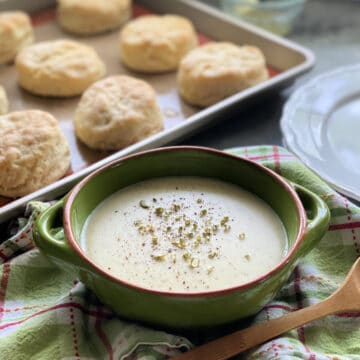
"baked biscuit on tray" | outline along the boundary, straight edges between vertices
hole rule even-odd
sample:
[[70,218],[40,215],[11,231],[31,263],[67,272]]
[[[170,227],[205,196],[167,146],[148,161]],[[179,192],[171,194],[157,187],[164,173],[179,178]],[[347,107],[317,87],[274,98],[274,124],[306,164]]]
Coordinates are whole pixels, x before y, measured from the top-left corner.
[[106,71],[106,67],[94,49],[91,47],[75,41],[64,39],[40,42],[25,48],[17,55],[15,63],[18,73],[18,79],[21,86],[28,91],[36,95],[55,97],[69,97],[79,95],[89,86],[94,82],[103,77]]
[[57,120],[50,114],[42,111],[34,110],[16,111],[0,117],[0,195],[8,197],[19,197],[28,194],[56,181],[66,173],[70,165],[70,156],[69,147],[67,141],[59,128]]
[[105,32],[119,27],[127,21],[131,16],[131,0],[58,0],[58,20],[61,27],[66,31],[80,35],[90,35]]
[[120,36],[120,53],[121,61],[129,68],[136,71],[148,73],[158,73],[176,70],[183,56],[197,46],[197,36],[194,28],[191,22],[186,18],[176,15],[145,15],[129,22],[122,30]]
[[11,11],[7,12],[0,12],[0,64],[11,63],[15,58],[17,54],[20,50],[34,41],[34,36],[30,18],[26,13],[19,11]]
[[97,82],[85,91],[77,108],[74,119],[74,123],[76,134],[80,140],[91,148],[101,150],[118,150],[137,142],[162,130],[163,126],[162,116],[158,105],[155,92],[151,86],[144,81],[127,76],[121,75],[119,76],[112,76]]
[[248,46],[238,46],[234,44],[226,42],[215,42],[203,45],[191,51],[181,62],[178,74],[178,85],[179,91],[184,100],[193,105],[204,107],[214,104],[240,91],[264,81],[269,77],[264,56],[258,47]]

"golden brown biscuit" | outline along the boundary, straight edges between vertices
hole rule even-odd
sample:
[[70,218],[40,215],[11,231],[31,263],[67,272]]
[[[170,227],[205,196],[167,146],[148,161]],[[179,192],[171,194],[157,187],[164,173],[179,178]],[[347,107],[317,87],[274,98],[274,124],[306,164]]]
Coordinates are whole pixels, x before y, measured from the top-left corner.
[[0,64],[5,64],[13,61],[20,50],[26,46],[32,43],[34,39],[33,31],[29,16],[27,14],[20,11],[14,11],[10,12],[0,12]]
[[6,114],[8,112],[9,106],[9,105],[6,93],[3,87],[0,84],[0,115]]
[[162,130],[163,126],[162,116],[157,102],[156,95],[152,87],[144,81],[127,76],[112,76],[97,82],[88,89],[83,95],[75,113],[74,122],[76,134],[78,138],[91,148],[103,150],[115,150],[124,148]]
[[58,20],[62,28],[67,31],[75,34],[84,35],[88,35],[95,34],[111,30],[121,26],[123,24],[131,17],[131,0],[58,0]]
[[177,69],[180,61],[190,50],[197,46],[197,35],[191,22],[183,17],[175,15],[166,15],[162,16],[154,15],[145,15],[130,22],[122,29],[120,36],[120,53],[121,61],[132,70],[143,72],[156,73],[160,72],[173,71]]
[[182,61],[179,68],[178,77],[178,86],[181,96],[189,103],[194,105],[203,107],[211,105],[242,90],[257,84],[268,79],[268,73],[264,56],[258,48],[250,46],[239,46],[229,43],[222,42],[218,43],[210,43],[202,46],[190,52]]
[[79,95],[89,86],[104,75],[106,70],[105,66],[93,48],[78,42],[64,39],[42,42],[24,48],[18,55],[15,62],[18,73],[19,83],[25,89],[34,94],[45,96],[66,97]]
[[25,195],[41,188],[55,181],[64,175],[69,168],[70,162],[69,146],[58,125],[57,121],[51,114],[36,110],[28,110],[24,111],[14,112],[0,117],[0,195],[10,197],[17,197]]

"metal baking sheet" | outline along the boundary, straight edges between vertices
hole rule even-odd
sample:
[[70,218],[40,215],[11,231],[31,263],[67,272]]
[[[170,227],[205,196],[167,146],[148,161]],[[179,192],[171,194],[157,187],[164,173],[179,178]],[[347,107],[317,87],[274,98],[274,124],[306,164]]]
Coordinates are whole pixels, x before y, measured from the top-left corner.
[[[314,63],[314,56],[310,51],[291,42],[250,25],[234,19],[204,4],[189,0],[139,0],[134,3],[134,15],[137,16],[148,12],[180,14],[192,20],[199,34],[200,43],[212,40],[231,41],[240,45],[249,44],[257,46],[264,52],[271,77],[265,82],[239,93],[205,109],[199,109],[188,105],[181,100],[176,89],[176,73],[160,75],[142,75],[131,72],[122,66],[119,60],[118,45],[119,31],[91,37],[78,37],[63,33],[56,24],[54,8],[39,12],[34,15],[36,41],[60,38],[72,38],[93,46],[107,65],[107,74],[128,74],[146,80],[155,88],[164,118],[165,130],[144,140],[115,153],[97,152],[89,149],[77,140],[73,130],[72,119],[79,97],[68,99],[51,99],[34,96],[20,89],[16,82],[16,72],[14,66],[0,66],[0,81],[7,90],[12,110],[37,108],[50,112],[58,119],[61,127],[69,142],[72,154],[72,168],[70,173],[62,179],[33,193],[18,199],[0,199],[0,223],[20,213],[30,200],[49,200],[62,195],[83,177],[101,166],[131,153],[164,145],[191,134],[214,119],[225,115],[234,107],[250,99],[255,99],[265,92],[274,91],[291,83],[296,77],[310,69]],[[7,5],[9,9],[14,9],[19,1],[13,0]],[[6,2],[1,5],[0,10],[5,10]],[[47,0],[51,6],[54,1]]]

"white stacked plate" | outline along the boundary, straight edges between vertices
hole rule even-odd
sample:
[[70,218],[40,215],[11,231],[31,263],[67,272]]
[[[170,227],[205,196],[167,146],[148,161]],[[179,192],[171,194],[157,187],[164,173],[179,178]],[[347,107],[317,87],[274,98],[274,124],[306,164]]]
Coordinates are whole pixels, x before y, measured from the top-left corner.
[[310,168],[340,192],[356,200],[360,200],[360,64],[343,67],[315,78],[297,90],[286,103],[281,121],[281,128],[285,145],[293,152]]

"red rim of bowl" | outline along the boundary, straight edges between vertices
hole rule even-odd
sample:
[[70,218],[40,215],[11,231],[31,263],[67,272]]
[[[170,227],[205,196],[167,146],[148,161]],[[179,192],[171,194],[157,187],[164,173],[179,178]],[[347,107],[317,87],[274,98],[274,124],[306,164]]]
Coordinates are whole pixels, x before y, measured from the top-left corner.
[[[140,291],[158,295],[163,295],[175,297],[203,297],[223,295],[240,290],[246,289],[264,281],[283,268],[293,256],[304,238],[306,231],[306,214],[302,204],[296,192],[288,182],[279,175],[264,166],[246,158],[219,150],[205,147],[195,146],[173,146],[149,150],[130,155],[114,161],[102,167],[90,174],[75,186],[66,199],[63,214],[65,232],[67,240],[79,256],[99,273],[112,280],[120,284]],[[146,155],[160,152],[173,151],[180,151],[203,151],[214,154],[241,160],[253,165],[265,172],[276,180],[291,196],[297,208],[299,217],[299,228],[295,243],[287,254],[276,266],[266,273],[248,282],[239,285],[217,290],[193,292],[176,292],[150,289],[120,279],[112,275],[95,263],[84,254],[74,237],[71,228],[70,215],[73,202],[80,190],[94,177],[105,170],[121,162]]]

